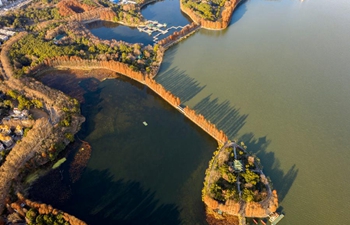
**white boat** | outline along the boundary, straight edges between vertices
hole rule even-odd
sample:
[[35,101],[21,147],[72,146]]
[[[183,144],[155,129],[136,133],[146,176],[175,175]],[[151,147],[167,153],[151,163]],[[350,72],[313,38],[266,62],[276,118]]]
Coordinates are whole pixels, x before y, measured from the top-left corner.
[[147,122],[145,121],[143,121],[144,126],[148,126]]

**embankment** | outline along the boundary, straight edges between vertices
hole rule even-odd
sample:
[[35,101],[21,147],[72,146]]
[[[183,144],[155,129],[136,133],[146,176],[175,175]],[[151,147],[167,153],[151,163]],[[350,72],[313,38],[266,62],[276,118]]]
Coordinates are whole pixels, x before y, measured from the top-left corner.
[[220,143],[227,142],[228,138],[224,132],[216,128],[216,126],[209,121],[205,119],[203,115],[197,113],[193,110],[188,107],[184,108],[179,107],[181,103],[179,98],[175,96],[170,92],[165,89],[162,85],[158,83],[153,79],[148,76],[146,76],[139,72],[134,71],[126,65],[122,63],[114,61],[83,60],[77,57],[57,57],[59,58],[45,60],[42,64],[36,67],[32,72],[35,72],[35,70],[39,70],[44,71],[48,68],[56,68],[61,69],[65,68],[70,69],[108,69],[126,76],[147,86],[151,89],[171,105],[175,108],[182,112],[185,116],[196,124]]
[[164,49],[165,50],[166,50],[175,44],[186,38],[194,33],[202,27],[198,24],[193,22],[190,24],[186,25],[183,29],[178,32],[175,32],[167,37],[157,42],[157,44],[161,45]]

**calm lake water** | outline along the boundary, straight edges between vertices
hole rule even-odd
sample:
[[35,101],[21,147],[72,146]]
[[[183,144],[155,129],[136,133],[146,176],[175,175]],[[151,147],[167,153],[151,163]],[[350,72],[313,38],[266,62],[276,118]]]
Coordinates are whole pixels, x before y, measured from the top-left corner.
[[350,41],[350,2],[345,0],[332,1],[320,0],[306,0],[302,2],[295,0],[267,1],[259,0],[251,0],[243,3],[235,12],[230,27],[224,31],[201,31],[168,51],[165,55],[164,63],[156,80],[181,98],[188,105],[196,109],[227,132],[229,136],[246,142],[249,150],[255,153],[261,158],[264,170],[272,179],[274,186],[279,192],[281,209],[287,216],[279,224],[323,224],[350,224],[350,194],[349,190],[350,182],[347,178],[350,172],[350,116]]
[[[189,224],[206,224],[203,204],[201,200],[201,192],[205,171],[213,152],[217,147],[217,142],[196,126],[152,91],[137,82],[123,77],[119,79],[107,80],[101,83],[96,88],[96,80],[92,79],[82,80],[78,85],[87,92],[84,96],[85,101],[82,105],[82,113],[86,116],[86,120],[78,136],[89,142],[92,148],[92,154],[87,166],[80,180],[75,183],[70,183],[68,171],[72,155],[67,162],[60,167],[62,174],[62,180],[56,180],[60,185],[51,185],[44,181],[45,187],[36,185],[32,198],[36,200],[42,200],[76,216],[90,224],[104,224],[108,225],[121,224],[137,225],[142,224],[168,225]],[[55,200],[50,197],[50,193],[40,198],[40,192],[47,193],[43,188],[51,190],[60,189]],[[65,90],[60,84],[62,80],[62,75],[56,87]],[[95,83],[95,88],[91,88],[91,83]],[[66,198],[62,206],[61,198]]]
[[[322,0],[306,0],[302,2],[295,0],[268,1],[260,0],[250,0],[242,3],[235,12],[230,27],[223,31],[210,31],[202,30],[167,51],[160,72],[155,79],[181,98],[183,102],[204,115],[227,133],[231,139],[243,140],[251,151],[260,157],[265,171],[271,178],[280,198],[280,209],[286,216],[280,223],[281,225],[314,224],[350,224],[350,197],[348,176],[350,172],[350,119],[349,115],[350,109],[350,2],[345,0],[332,1]],[[80,182],[73,186],[75,205],[67,206],[68,211],[95,225],[99,219],[105,219],[106,224],[140,224],[142,220],[149,224],[205,224],[200,195],[205,168],[216,146],[214,142],[156,96],[149,94],[145,87],[121,80],[109,80],[100,84],[98,91],[89,93],[82,111],[88,116],[84,130],[93,148],[93,154]],[[146,18],[168,23],[164,18],[168,17],[175,22],[185,19],[178,10],[178,1],[169,0],[148,6],[143,12]],[[166,16],[174,11],[178,13],[178,17]],[[146,11],[155,16],[147,18]],[[143,126],[142,121],[147,121],[148,127]]]
[[[153,45],[153,36],[159,33],[155,31],[151,36],[143,32],[139,32],[136,28],[132,28],[124,26],[111,22],[99,21],[88,24],[87,27],[93,34],[102,39],[111,39],[122,40],[131,43],[142,43],[146,45],[150,44]],[[167,27],[161,29],[165,29],[173,27],[184,26],[191,22],[190,18],[188,17],[179,10],[179,1],[175,0],[168,0],[164,1],[161,1],[147,5],[142,9],[142,14],[145,19],[149,20],[153,20],[157,21],[162,24],[166,23]],[[169,32],[165,34],[159,35],[158,38],[160,40],[168,36],[175,31],[181,30],[181,28],[176,28],[169,30]]]

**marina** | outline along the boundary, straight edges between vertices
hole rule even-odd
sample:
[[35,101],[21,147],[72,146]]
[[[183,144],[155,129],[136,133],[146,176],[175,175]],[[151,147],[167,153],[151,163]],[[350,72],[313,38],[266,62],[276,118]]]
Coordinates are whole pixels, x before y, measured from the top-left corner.
[[175,29],[181,29],[184,27],[182,26],[172,26],[166,29],[161,29],[167,27],[167,24],[165,23],[160,23],[157,21],[148,20],[145,25],[141,25],[136,28],[141,32],[147,33],[148,35],[152,35],[153,32],[157,32],[159,33],[154,36],[153,37],[153,42],[156,43],[158,42],[158,37],[161,35],[167,34],[170,30]]

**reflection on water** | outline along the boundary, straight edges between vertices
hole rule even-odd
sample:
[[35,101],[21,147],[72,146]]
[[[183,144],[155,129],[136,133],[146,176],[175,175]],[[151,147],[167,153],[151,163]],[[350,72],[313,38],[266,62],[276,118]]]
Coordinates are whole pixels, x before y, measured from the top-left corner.
[[[249,150],[256,154],[261,160],[266,174],[270,176],[280,196],[281,208],[287,215],[279,224],[330,224],[343,224],[350,220],[349,203],[350,193],[347,188],[350,184],[349,179],[344,179],[350,172],[349,162],[350,156],[350,122],[348,114],[350,110],[350,81],[349,72],[350,44],[349,40],[350,34],[348,27],[350,23],[350,2],[346,0],[332,1],[325,0],[300,2],[296,0],[267,1],[249,0],[240,6],[233,16],[233,22],[225,32],[220,33],[201,31],[166,53],[164,60],[165,65],[155,79],[171,91],[176,93],[190,106],[214,122],[232,138],[245,141]],[[240,116],[248,115],[237,132],[230,126],[226,126],[225,120],[230,118],[231,107],[239,111]],[[184,77],[198,88],[191,92],[178,90],[183,84]]]
[[[146,45],[150,44],[153,45],[153,37],[159,33],[155,32],[150,35],[143,32],[139,32],[136,28],[132,28],[115,23],[111,22],[100,21],[87,24],[87,28],[91,30],[94,35],[102,39],[113,39],[125,41],[131,43],[142,43]],[[192,21],[184,14],[183,14],[179,8],[179,1],[171,0],[166,0],[153,3],[142,8],[141,12],[143,16],[146,20],[155,20],[161,23],[166,23],[168,28],[174,26],[184,26],[190,23]],[[164,34],[158,36],[158,41],[170,35],[177,30],[171,29],[168,33]]]
[[146,45],[151,44],[152,46],[153,42],[153,37],[145,33],[141,32],[138,31],[137,28],[124,26],[117,23],[104,21],[96,21],[86,25],[89,30],[96,36],[102,39],[108,39],[108,40],[112,39],[124,41],[130,43],[142,43]]
[[[81,81],[79,87],[85,89],[85,101],[82,105],[82,111],[86,119],[81,131],[78,136],[89,142],[92,147],[92,155],[86,169],[78,183],[70,184],[69,175],[64,172],[64,181],[70,188],[71,198],[60,208],[84,220],[89,224],[168,224],[172,225],[183,224],[205,224],[204,206],[201,200],[201,191],[205,170],[212,155],[217,146],[215,141],[167,103],[147,88],[140,84],[126,78],[120,78],[113,80],[107,80],[92,89],[90,79]],[[58,205],[51,198],[47,198],[49,204]],[[68,172],[67,163],[61,169]],[[143,126],[143,121],[147,122],[149,126]]]

